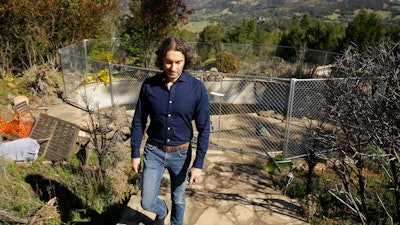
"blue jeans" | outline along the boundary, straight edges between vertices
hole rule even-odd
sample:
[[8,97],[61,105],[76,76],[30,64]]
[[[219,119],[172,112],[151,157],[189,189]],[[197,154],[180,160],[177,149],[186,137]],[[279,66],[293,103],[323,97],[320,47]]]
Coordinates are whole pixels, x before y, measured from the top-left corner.
[[144,162],[142,182],[141,203],[143,209],[150,211],[161,217],[167,216],[167,207],[164,201],[158,197],[160,185],[164,171],[167,169],[169,173],[171,182],[171,198],[172,202],[171,219],[171,225],[182,225],[185,211],[185,192],[187,181],[187,175],[191,160],[191,145],[189,148],[179,151],[168,153],[157,147],[147,142],[144,149]]

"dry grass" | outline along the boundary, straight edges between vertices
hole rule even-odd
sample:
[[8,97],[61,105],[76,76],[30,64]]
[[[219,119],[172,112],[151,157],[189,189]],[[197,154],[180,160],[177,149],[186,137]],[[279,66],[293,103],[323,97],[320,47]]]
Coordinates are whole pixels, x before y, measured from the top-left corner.
[[55,62],[50,60],[48,63],[38,66],[34,66],[24,71],[18,76],[9,76],[4,79],[0,79],[0,109],[2,112],[10,110],[13,104],[14,97],[21,95],[28,96],[31,105],[49,105],[62,94],[62,75]]
[[[38,168],[34,165],[29,163],[23,163],[17,164],[14,162],[0,157],[0,199],[3,199],[0,202],[0,209],[16,218],[26,219],[27,220],[43,205],[36,193],[32,189],[28,183],[26,182],[24,178],[27,173],[35,171]],[[7,221],[4,217],[0,217],[0,221]]]

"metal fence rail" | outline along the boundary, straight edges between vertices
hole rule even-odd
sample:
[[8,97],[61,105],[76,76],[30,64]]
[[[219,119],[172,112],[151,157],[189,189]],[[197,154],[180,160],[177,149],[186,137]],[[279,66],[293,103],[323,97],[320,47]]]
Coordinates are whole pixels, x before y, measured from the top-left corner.
[[[268,158],[280,153],[285,158],[301,157],[308,153],[303,140],[308,134],[306,121],[320,118],[320,107],[325,100],[324,87],[324,79],[308,79],[276,78],[264,76],[229,74],[197,70],[188,71],[203,82],[208,90],[211,109],[211,119],[212,123],[210,139],[210,145],[212,146]],[[73,45],[59,50],[63,74],[65,89],[65,97],[76,104],[84,106],[85,99],[101,108],[111,107],[115,105],[122,105],[129,109],[134,109],[143,80],[155,74],[158,70],[130,66],[91,59],[89,55],[87,42],[80,45]],[[98,74],[107,71],[109,78],[109,82],[99,83],[90,82],[90,76]],[[247,47],[246,54],[254,55],[254,52],[262,53],[260,46]],[[108,40],[111,49],[118,47],[118,42]],[[321,58],[325,63],[332,55],[327,56],[326,51]],[[229,46],[232,52],[234,48],[240,48],[240,46]],[[196,51],[203,51],[200,47]]]

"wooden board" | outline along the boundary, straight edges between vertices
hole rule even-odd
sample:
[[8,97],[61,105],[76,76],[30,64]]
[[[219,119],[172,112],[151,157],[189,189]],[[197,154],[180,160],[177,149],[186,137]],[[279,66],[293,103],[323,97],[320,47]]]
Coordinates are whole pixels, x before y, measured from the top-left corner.
[[30,135],[31,138],[37,140],[40,145],[39,156],[49,160],[56,161],[70,161],[76,143],[76,139],[78,134],[78,127],[74,124],[64,120],[53,117],[43,113],[41,113],[37,119],[33,128]]

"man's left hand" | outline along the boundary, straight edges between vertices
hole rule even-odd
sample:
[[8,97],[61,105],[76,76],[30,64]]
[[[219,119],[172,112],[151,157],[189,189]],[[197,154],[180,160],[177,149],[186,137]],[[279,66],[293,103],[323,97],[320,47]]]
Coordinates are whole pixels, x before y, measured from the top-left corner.
[[194,182],[198,182],[202,174],[202,169],[192,167],[189,171],[189,180],[188,184],[189,186]]

